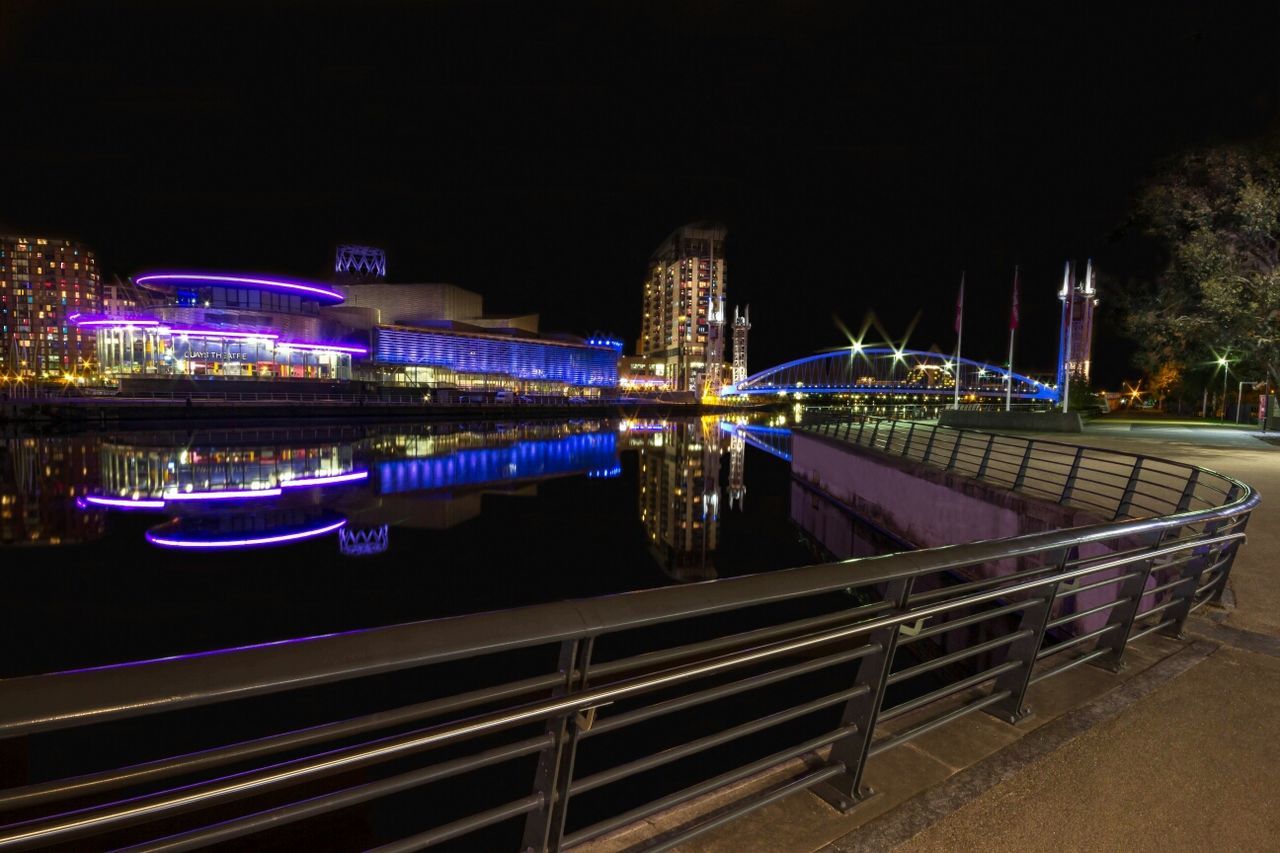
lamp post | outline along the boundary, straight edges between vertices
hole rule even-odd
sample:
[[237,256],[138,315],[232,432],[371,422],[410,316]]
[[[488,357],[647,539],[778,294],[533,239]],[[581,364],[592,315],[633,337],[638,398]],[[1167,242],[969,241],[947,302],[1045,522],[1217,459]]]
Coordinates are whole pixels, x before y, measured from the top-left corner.
[[1218,365],[1223,369],[1224,377],[1222,407],[1223,405],[1222,418],[1225,422],[1226,408],[1226,397],[1228,384],[1229,368],[1229,362],[1225,356],[1220,356],[1217,361]]

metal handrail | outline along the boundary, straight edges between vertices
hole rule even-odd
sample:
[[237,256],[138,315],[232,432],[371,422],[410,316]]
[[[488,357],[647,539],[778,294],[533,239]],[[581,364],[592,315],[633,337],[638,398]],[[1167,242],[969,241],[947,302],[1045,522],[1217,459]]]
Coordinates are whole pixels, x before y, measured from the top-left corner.
[[[0,850],[62,842],[306,783],[306,798],[155,841],[156,849],[190,849],[482,768],[510,768],[513,757],[540,754],[529,798],[477,808],[476,813],[401,842],[418,847],[524,815],[524,848],[557,849],[602,835],[634,817],[699,796],[714,781],[768,766],[746,760],[735,770],[569,831],[566,815],[573,796],[769,727],[842,705],[837,725],[802,743],[832,746],[824,768],[783,784],[810,788],[843,809],[862,799],[861,777],[867,758],[976,710],[1020,718],[1030,684],[1087,662],[1118,664],[1128,643],[1157,630],[1179,630],[1191,612],[1221,593],[1257,495],[1240,481],[1181,463],[1040,441],[899,422],[862,420],[809,427],[820,439],[840,441],[994,482],[1010,477],[991,463],[1017,459],[1012,485],[1032,473],[1062,480],[1052,499],[1102,511],[1110,520],[1076,528],[820,565],[765,574],[443,619],[169,659],[0,680],[0,738],[10,738],[335,683],[454,661],[475,661],[537,646],[560,650],[558,668],[460,695],[124,768],[0,791],[0,808],[39,815],[0,829]],[[655,756],[618,761],[583,778],[573,775],[573,754],[653,717],[696,709],[797,676],[816,673],[838,678],[815,696],[799,696],[715,735],[678,740]],[[625,657],[595,661],[599,640],[659,625],[677,625],[724,613],[754,614],[772,603],[822,600],[852,588],[862,594],[819,613],[674,644],[655,642]],[[419,728],[167,789],[163,780],[405,724]],[[344,770],[424,755],[447,746],[455,751],[436,764],[316,797],[313,786]],[[928,661],[894,664],[903,626],[927,624],[924,638],[954,638]],[[545,727],[545,735],[455,755],[457,748],[478,735],[501,737],[533,722]],[[1171,512],[1136,519],[1134,497],[1143,487],[1177,492]],[[960,696],[962,703],[877,741],[877,721],[916,714]],[[927,673],[944,684],[885,708],[885,689]],[[1079,501],[1073,490],[1081,472],[1120,485],[1105,503]],[[152,791],[57,814],[59,801],[101,796],[142,783]],[[1067,469],[1055,473],[1037,459],[1053,455],[1070,458]],[[983,573],[998,564],[1018,568],[998,578]],[[771,800],[765,797],[739,803],[735,814]],[[981,642],[964,632],[984,625]],[[962,444],[981,449],[963,461]],[[706,830],[706,824],[687,828],[684,838]],[[782,750],[778,762],[802,753]]]

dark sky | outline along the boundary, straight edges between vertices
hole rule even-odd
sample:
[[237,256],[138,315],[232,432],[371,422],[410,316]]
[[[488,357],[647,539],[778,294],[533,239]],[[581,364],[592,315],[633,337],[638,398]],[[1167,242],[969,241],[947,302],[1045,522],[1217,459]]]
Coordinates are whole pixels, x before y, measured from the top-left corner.
[[[1280,79],[1280,3],[952,4],[784,3],[453,3],[19,2],[0,0],[0,164],[0,230],[77,236],[96,248],[108,274],[171,265],[325,276],[335,243],[367,241],[387,248],[394,279],[451,281],[483,292],[491,312],[541,310],[546,328],[636,336],[645,258],[668,231],[684,221],[715,218],[729,225],[729,302],[753,305],[753,369],[841,342],[833,314],[856,328],[872,308],[897,335],[922,311],[911,345],[951,347],[954,291],[961,269],[968,269],[967,355],[1003,359],[1012,267],[1023,267],[1023,321],[1016,367],[1049,368],[1056,348],[1056,289],[1064,258],[1095,257],[1105,293],[1151,270],[1151,253],[1126,222],[1134,192],[1162,159],[1188,146],[1253,137],[1275,126]],[[1096,363],[1108,383],[1133,373],[1105,315]]]

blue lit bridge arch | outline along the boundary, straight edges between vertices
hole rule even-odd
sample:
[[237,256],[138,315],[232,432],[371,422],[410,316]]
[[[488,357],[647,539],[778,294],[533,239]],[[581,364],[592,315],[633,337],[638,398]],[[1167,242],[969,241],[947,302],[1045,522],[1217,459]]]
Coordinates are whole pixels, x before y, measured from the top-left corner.
[[[959,359],[941,353],[879,347],[843,349],[821,353],[781,364],[750,376],[736,385],[725,387],[724,396],[740,396],[797,393],[809,395],[864,394],[895,394],[922,397],[952,397],[957,370],[962,399],[1004,397],[1007,372],[1005,368],[963,358]],[[1015,372],[1012,376],[1012,394],[1015,399],[1057,402],[1057,389]]]

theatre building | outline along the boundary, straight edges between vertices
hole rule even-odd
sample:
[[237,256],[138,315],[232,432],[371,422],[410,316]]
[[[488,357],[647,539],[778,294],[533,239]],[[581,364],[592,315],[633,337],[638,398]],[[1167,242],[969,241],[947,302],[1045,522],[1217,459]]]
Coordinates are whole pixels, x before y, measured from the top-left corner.
[[96,331],[98,366],[105,376],[117,379],[131,376],[347,380],[352,377],[352,359],[367,356],[368,348],[360,342],[323,340],[322,306],[341,304],[343,295],[324,285],[265,276],[212,273],[164,272],[137,276],[134,281],[148,302],[130,315],[75,315],[71,323]]

